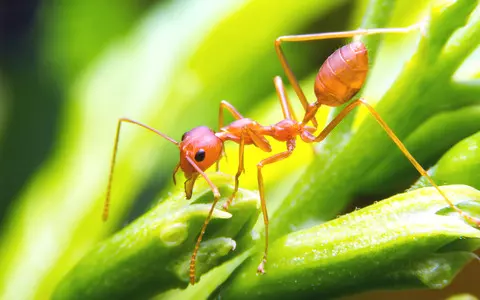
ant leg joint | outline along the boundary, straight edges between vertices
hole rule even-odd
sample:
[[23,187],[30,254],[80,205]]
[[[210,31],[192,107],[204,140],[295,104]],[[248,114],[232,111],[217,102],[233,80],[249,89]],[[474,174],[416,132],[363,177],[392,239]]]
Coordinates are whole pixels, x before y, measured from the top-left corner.
[[120,117],[117,119],[120,121],[125,121],[129,122],[134,121],[134,120],[128,117],[124,116]]
[[274,42],[274,43],[276,47],[280,47],[280,45],[282,42],[282,37],[277,37]]
[[266,273],[265,269],[265,265],[267,261],[265,257],[264,257],[261,262],[257,268],[257,274],[258,274],[262,275]]

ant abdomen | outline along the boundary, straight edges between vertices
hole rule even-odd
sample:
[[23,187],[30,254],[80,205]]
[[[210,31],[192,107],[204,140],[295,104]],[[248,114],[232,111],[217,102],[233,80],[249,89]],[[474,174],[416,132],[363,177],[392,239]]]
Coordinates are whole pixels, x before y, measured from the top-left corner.
[[346,45],[337,50],[329,56],[320,68],[315,81],[314,91],[317,98],[318,103],[330,106],[338,106],[343,104],[352,98],[360,89],[363,85],[367,76],[368,66],[368,56],[366,46],[361,42],[357,41]]

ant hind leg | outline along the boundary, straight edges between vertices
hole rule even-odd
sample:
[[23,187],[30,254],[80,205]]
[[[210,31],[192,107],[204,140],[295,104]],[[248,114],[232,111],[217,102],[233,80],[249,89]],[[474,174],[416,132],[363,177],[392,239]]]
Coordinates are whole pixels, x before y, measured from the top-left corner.
[[367,108],[369,112],[375,119],[382,128],[419,173],[421,175],[425,177],[444,199],[452,209],[458,213],[467,221],[476,224],[476,226],[480,226],[480,219],[474,217],[467,214],[455,205],[438,186],[421,165],[415,159],[396,135],[393,131],[370,104],[365,99],[361,98],[354,101],[348,105],[327,125],[313,141],[315,142],[319,142],[326,138],[331,131],[357,106],[362,105]]
[[264,252],[262,260],[257,269],[257,273],[261,274],[265,273],[265,265],[267,261],[268,247],[268,226],[269,222],[267,209],[265,197],[263,177],[262,172],[263,166],[274,163],[284,159],[290,156],[295,148],[295,140],[288,140],[287,143],[287,151],[281,152],[267,158],[261,161],[257,165],[257,172],[258,186],[260,195],[261,205],[263,217],[265,228],[265,245]]

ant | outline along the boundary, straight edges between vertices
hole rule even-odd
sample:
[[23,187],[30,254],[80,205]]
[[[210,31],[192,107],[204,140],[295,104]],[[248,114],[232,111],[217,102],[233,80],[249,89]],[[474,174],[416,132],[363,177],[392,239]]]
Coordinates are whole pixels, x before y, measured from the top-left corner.
[[[315,81],[314,90],[317,100],[310,105],[288,63],[281,47],[281,42],[301,42],[337,38],[349,38],[357,36],[390,33],[405,33],[424,28],[419,24],[404,28],[362,29],[350,31],[286,36],[275,39],[275,48],[282,67],[305,111],[303,119],[298,121],[293,112],[281,78],[276,75],[274,83],[284,118],[276,124],[265,126],[251,119],[243,117],[228,101],[221,101],[219,112],[219,131],[216,132],[204,126],[194,128],[183,135],[180,142],[149,126],[128,118],[122,118],[118,120],[103,215],[105,221],[108,215],[111,187],[121,127],[122,123],[131,123],[144,128],[162,137],[179,148],[180,160],[173,172],[173,180],[176,184],[175,176],[180,168],[186,178],[184,188],[187,200],[191,198],[195,181],[200,176],[204,178],[213,192],[214,200],[199,234],[191,257],[189,275],[191,284],[195,284],[196,259],[201,242],[215,207],[220,197],[219,190],[204,172],[216,162],[217,167],[224,151],[224,143],[229,140],[239,144],[239,161],[233,193],[222,207],[227,211],[239,188],[239,178],[244,170],[244,146],[253,145],[266,152],[273,151],[267,136],[286,144],[286,151],[275,154],[260,161],[257,165],[258,186],[265,229],[265,243],[263,256],[256,273],[265,273],[268,249],[268,217],[262,171],[264,166],[283,160],[290,156],[295,149],[297,137],[306,143],[321,142],[355,107],[363,105],[375,119],[420,174],[430,182],[453,210],[460,214],[465,220],[480,225],[480,220],[466,214],[452,203],[419,163],[415,159],[372,106],[362,98],[357,99],[345,106],[341,112],[315,136],[318,126],[315,115],[321,105],[334,107],[347,103],[361,88],[366,80],[368,69],[368,56],[366,46],[360,41],[352,42],[342,47],[329,56],[320,68]],[[235,119],[232,123],[224,126],[224,110],[228,111]],[[313,126],[307,126],[310,121]]]

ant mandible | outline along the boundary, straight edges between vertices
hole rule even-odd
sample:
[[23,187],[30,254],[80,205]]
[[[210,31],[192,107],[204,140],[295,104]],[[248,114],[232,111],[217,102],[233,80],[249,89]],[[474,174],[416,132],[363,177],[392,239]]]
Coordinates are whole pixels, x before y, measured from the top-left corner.
[[[253,120],[242,116],[230,103],[221,100],[219,114],[219,131],[215,132],[204,126],[197,127],[185,133],[180,142],[149,126],[128,118],[120,118],[118,121],[103,215],[105,221],[108,216],[110,194],[121,126],[124,122],[137,125],[157,134],[177,146],[180,151],[180,161],[176,166],[173,173],[173,181],[177,172],[180,168],[186,177],[184,188],[187,200],[191,198],[195,181],[200,176],[204,178],[213,192],[214,200],[198,237],[191,257],[189,274],[191,284],[195,284],[196,257],[204,234],[220,195],[219,190],[205,173],[206,169],[219,162],[222,156],[224,143],[229,140],[239,144],[239,164],[235,179],[234,191],[223,206],[226,211],[238,191],[240,175],[244,170],[244,145],[253,145],[266,152],[271,152],[271,146],[266,136],[281,142],[286,142],[286,151],[278,153],[260,161],[257,165],[258,186],[265,229],[265,246],[262,260],[256,272],[264,274],[268,248],[268,217],[262,171],[263,167],[289,157],[295,148],[297,136],[305,143],[321,142],[355,107],[362,105],[367,109],[420,174],[426,178],[445,200],[451,208],[468,221],[480,225],[480,220],[466,214],[453,204],[406,148],[376,111],[362,98],[355,100],[346,106],[318,135],[314,134],[318,127],[315,115],[321,105],[335,107],[346,103],[358,92],[365,82],[368,70],[368,57],[365,45],[358,41],[345,45],[330,55],[320,68],[315,81],[314,89],[317,100],[313,103],[309,103],[285,57],[281,47],[281,42],[301,42],[337,38],[348,38],[356,36],[389,33],[405,33],[423,28],[420,23],[409,27],[380,29],[361,29],[352,31],[283,36],[275,39],[275,48],[283,69],[305,111],[303,121],[298,121],[294,115],[281,78],[276,75],[274,82],[277,94],[280,101],[284,119],[273,125],[264,126]],[[228,111],[236,120],[224,127],[223,120],[224,110]],[[306,126],[310,121],[313,126]]]

